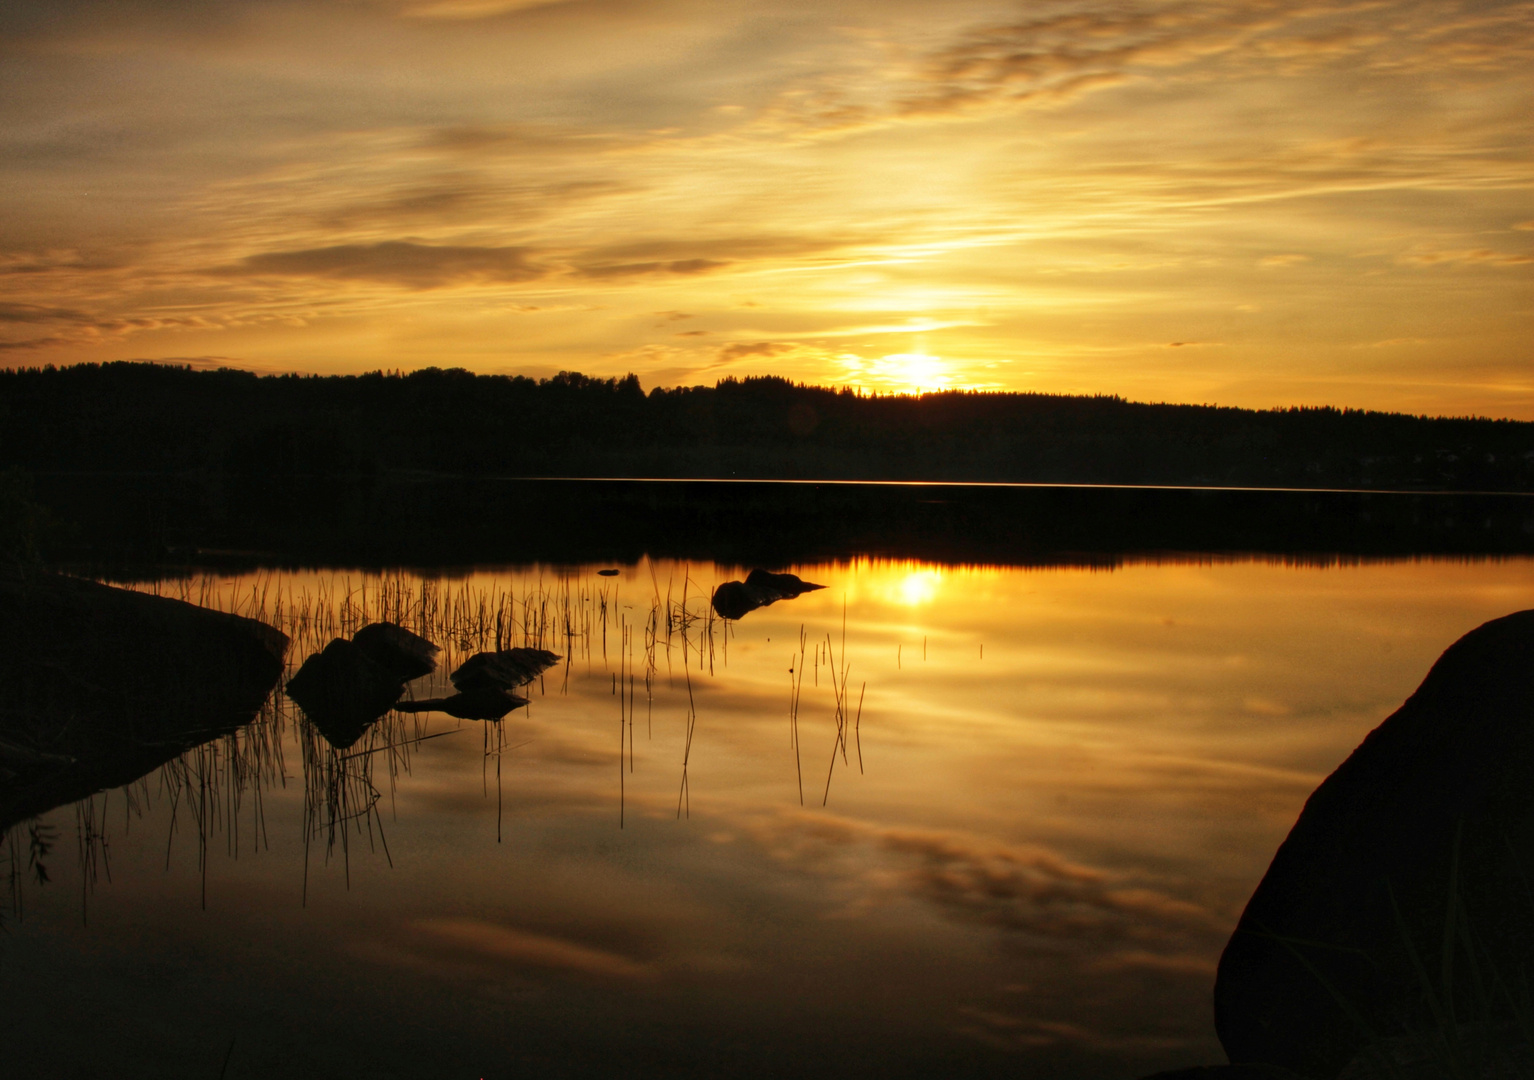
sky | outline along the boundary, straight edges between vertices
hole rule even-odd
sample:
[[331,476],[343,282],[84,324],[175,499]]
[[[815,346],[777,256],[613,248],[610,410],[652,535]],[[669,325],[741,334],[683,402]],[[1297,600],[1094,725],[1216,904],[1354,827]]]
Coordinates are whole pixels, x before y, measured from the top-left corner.
[[270,372],[344,373],[435,366],[544,377],[565,369],[603,377],[635,372],[647,389],[763,374],[879,392],[969,388],[1077,393],[1264,408],[1305,404],[1534,419],[1534,139],[1534,1],[1512,0],[105,0],[0,0],[0,365],[149,360]]

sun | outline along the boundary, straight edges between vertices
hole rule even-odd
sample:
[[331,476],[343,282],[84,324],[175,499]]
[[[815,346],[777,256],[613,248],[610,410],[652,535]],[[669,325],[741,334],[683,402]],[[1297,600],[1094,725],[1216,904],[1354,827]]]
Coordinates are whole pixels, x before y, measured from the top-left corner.
[[888,354],[875,362],[875,369],[880,377],[897,388],[912,393],[946,389],[950,382],[947,365],[941,358],[920,352]]

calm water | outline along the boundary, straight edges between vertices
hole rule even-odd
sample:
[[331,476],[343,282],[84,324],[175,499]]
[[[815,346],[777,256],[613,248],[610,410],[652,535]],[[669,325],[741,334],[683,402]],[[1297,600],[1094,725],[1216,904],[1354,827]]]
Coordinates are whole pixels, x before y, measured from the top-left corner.
[[[348,751],[333,751],[280,695],[257,723],[142,780],[12,831],[4,851],[22,876],[0,940],[0,1030],[17,1075],[204,1076],[241,1076],[956,1075],[1128,1078],[1160,1068],[1222,1060],[1208,1014],[1213,968],[1237,915],[1310,791],[1417,683],[1444,647],[1481,622],[1534,604],[1534,560],[1306,566],[1274,562],[1150,563],[1107,571],[974,568],[873,561],[790,568],[828,588],[762,609],[727,627],[706,617],[708,593],[743,567],[646,561],[601,578],[597,566],[495,570],[450,577],[280,572],[139,586],[264,616],[294,635],[290,671],[333,635],[383,613],[429,631],[446,652],[440,675],[413,685],[417,698],[446,690],[445,672],[478,647],[542,642],[567,658],[531,687],[531,704],[497,725],[394,713]],[[32,840],[48,843],[45,885],[30,865]]]

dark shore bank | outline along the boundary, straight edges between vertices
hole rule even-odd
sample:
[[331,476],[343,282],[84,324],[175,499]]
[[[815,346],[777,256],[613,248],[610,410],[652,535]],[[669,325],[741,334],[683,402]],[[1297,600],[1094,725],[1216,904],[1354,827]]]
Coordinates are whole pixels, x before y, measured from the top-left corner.
[[45,545],[52,557],[79,565],[112,567],[213,565],[450,566],[523,563],[634,562],[643,556],[700,558],[743,565],[783,566],[816,560],[880,557],[977,564],[1110,566],[1143,558],[1256,555],[1310,562],[1419,556],[1501,556],[1534,553],[1534,496],[1188,489],[606,480],[584,481],[399,474],[366,481],[273,476],[242,488],[217,475],[53,474],[32,477],[35,496],[54,522]]
[[0,570],[0,684],[5,687],[0,707],[0,832],[46,810],[131,781],[195,745],[236,730],[253,718],[278,680],[288,642],[282,633],[257,621],[45,571]]

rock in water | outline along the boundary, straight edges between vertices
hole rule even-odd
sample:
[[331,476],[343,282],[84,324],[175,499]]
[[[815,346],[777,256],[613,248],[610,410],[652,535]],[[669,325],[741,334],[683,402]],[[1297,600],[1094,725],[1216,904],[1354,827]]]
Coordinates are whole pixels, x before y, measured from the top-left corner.
[[716,614],[728,619],[739,619],[749,612],[781,600],[796,597],[805,592],[823,589],[823,585],[806,582],[791,573],[774,573],[755,568],[749,573],[745,582],[729,581],[717,587],[711,600]]
[[465,692],[480,689],[495,689],[510,690],[527,684],[561,658],[548,650],[519,647],[508,650],[476,653],[449,676],[458,691]]
[[308,657],[298,672],[287,682],[286,691],[333,746],[342,750],[355,743],[369,726],[391,708],[403,692],[403,681],[373,661],[367,651],[353,641],[335,638],[320,652]]
[[751,571],[747,576],[746,585],[755,590],[762,596],[771,596],[775,599],[796,597],[804,592],[824,589],[823,585],[803,581],[796,575],[789,573],[774,573],[757,568]]
[[436,670],[439,647],[428,640],[395,624],[380,622],[367,625],[354,634],[352,640],[380,667],[403,682],[427,675]]
[[[1534,973],[1534,610],[1486,622],[1443,653],[1417,691],[1315,790],[1251,899],[1220,961],[1215,991],[1216,1030],[1232,1062],[1276,1063],[1310,1078],[1335,1078],[1368,1042],[1436,1028],[1425,991],[1444,997],[1445,927],[1468,927],[1483,981],[1496,975],[1519,987]],[[1497,1019],[1466,1015],[1478,1007],[1465,944],[1450,937],[1458,952],[1453,980],[1461,1021]]]
[[716,613],[723,618],[737,620],[761,606],[761,602],[744,583],[737,581],[730,581],[717,586],[712,598],[712,604]]

